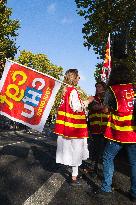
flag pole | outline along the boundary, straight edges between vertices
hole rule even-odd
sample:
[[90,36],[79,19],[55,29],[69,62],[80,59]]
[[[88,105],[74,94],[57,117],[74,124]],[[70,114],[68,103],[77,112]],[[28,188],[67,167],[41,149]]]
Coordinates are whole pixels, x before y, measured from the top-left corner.
[[110,40],[110,34],[109,32],[109,58],[110,56],[109,63],[109,69],[111,69],[110,66],[111,57],[110,52],[111,49],[110,48],[111,47]]
[[[59,80],[56,78],[48,74],[44,73],[41,72],[37,70],[27,66],[21,64],[17,62],[7,58],[6,59],[5,57],[6,61],[10,61],[12,63],[19,64],[17,65],[23,66],[24,66],[24,67],[37,72],[38,73],[43,74],[41,75],[45,75],[61,83],[62,84],[66,85],[67,86],[72,86],[66,83],[61,80]],[[88,97],[89,95],[83,91],[80,90],[75,87],[77,86],[73,86],[77,89],[77,91],[83,94],[85,93]],[[63,77],[66,75],[62,74]]]
[[109,80],[109,78],[111,70],[111,51],[110,53],[111,49],[110,46],[111,48],[110,37],[110,32],[108,38],[109,49],[109,53],[108,66],[108,74],[107,83]]

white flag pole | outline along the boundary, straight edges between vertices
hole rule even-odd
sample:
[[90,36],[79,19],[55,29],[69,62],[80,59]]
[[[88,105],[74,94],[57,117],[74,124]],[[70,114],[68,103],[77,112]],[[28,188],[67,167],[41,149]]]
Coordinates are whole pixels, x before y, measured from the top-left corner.
[[[6,61],[10,61],[11,62],[19,65],[29,69],[37,72],[38,73],[45,75],[61,83],[62,84],[66,85],[67,86],[72,86],[68,84],[60,80],[59,80],[52,76],[45,73],[43,73],[37,70],[32,68],[19,63],[12,60],[6,58]],[[80,93],[84,93],[80,90],[76,90]],[[88,94],[85,95],[90,96]],[[66,75],[61,75],[64,76]],[[75,88],[77,89],[76,86]]]

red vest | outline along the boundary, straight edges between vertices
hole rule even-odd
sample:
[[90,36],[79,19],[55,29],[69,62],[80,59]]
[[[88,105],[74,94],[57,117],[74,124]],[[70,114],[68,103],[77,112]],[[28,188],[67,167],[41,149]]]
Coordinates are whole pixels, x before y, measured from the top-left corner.
[[71,108],[69,104],[69,100],[70,94],[73,89],[76,89],[73,87],[67,87],[67,90],[64,97],[63,98],[58,110],[58,113],[56,121],[55,128],[54,132],[59,135],[61,135],[65,137],[72,138],[84,138],[88,137],[88,132],[86,120],[85,112],[74,112]]
[[[89,116],[90,132],[93,134],[103,134],[105,130],[107,124],[108,118],[109,115],[105,113],[101,113],[103,112],[101,110],[97,111],[93,110],[90,110],[89,112]],[[96,100],[98,104],[101,105],[102,103],[100,98],[96,96],[94,96],[95,102]]]
[[105,133],[105,137],[114,141],[120,142],[123,143],[136,143],[136,122],[135,122],[133,113],[134,111],[134,92],[133,85],[131,84],[122,84],[118,85],[110,86],[113,92],[116,99],[117,106],[117,110],[112,112],[109,118],[109,119]]

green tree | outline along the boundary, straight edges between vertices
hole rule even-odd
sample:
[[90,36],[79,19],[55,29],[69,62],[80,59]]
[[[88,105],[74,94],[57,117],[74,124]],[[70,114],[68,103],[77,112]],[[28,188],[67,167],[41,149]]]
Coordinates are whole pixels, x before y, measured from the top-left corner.
[[79,93],[81,99],[83,100],[87,100],[89,96],[87,94],[79,85],[77,85],[77,89]]
[[1,77],[4,67],[5,62],[5,58],[9,58],[13,59],[16,53],[17,53],[17,49],[15,41],[16,41],[16,38],[18,35],[17,31],[19,28],[20,27],[19,22],[18,20],[14,20],[10,19],[10,17],[12,14],[12,9],[8,8],[7,7],[6,5],[7,1],[5,0],[1,0],[0,3],[0,77]]
[[102,81],[101,80],[102,68],[103,64],[101,63],[97,63],[96,65],[96,69],[94,73],[94,75],[96,82]]
[[33,53],[29,51],[24,50],[20,52],[20,54],[17,59],[15,59],[17,62],[28,67],[35,69],[43,73],[45,73],[54,77],[58,79],[60,79],[63,75],[63,68],[60,66],[55,65],[48,59],[47,55],[43,54],[33,54]]
[[[119,43],[125,38],[127,42],[127,51],[128,55],[125,60],[129,67],[135,71],[133,72],[136,72],[135,65],[135,60],[136,56],[135,52],[136,40],[136,2],[133,0],[125,0],[117,1],[107,0],[103,1],[85,0],[75,0],[75,1],[77,5],[77,10],[78,14],[84,18],[85,22],[82,30],[84,41],[84,46],[90,49],[91,47],[92,46],[96,54],[99,54],[100,58],[104,59],[106,43],[107,41],[108,34],[111,33],[111,37],[112,45],[113,47],[114,40],[116,35],[117,37],[121,36],[124,38],[121,38]],[[112,54],[112,64],[117,62],[118,61]],[[120,48],[120,45],[118,45],[118,48]],[[111,49],[112,52],[112,47]]]
[[128,40],[136,40],[136,5],[134,0],[126,0],[116,1],[108,0],[104,1],[84,0],[75,0],[76,4],[77,4],[78,12],[79,15],[84,17],[85,21],[82,31],[84,36],[84,46],[87,46],[89,49],[92,45],[93,46],[95,51],[102,56],[105,45],[107,41],[108,34],[111,33],[114,35],[119,33],[125,31],[126,35],[128,35]]

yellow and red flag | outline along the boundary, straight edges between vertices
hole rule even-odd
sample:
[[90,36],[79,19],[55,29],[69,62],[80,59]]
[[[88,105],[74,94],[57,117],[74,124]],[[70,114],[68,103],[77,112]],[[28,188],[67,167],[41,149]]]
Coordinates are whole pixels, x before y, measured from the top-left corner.
[[108,41],[106,45],[106,51],[105,58],[102,69],[101,80],[105,82],[107,82],[108,81],[111,70],[111,62],[110,47],[110,35],[109,33]]
[[42,73],[9,60],[7,60],[0,84],[0,114],[5,116],[14,121],[21,123],[30,127],[31,128],[42,132],[45,123],[49,115],[50,111],[52,107],[57,93],[61,85],[61,82],[51,76]]

